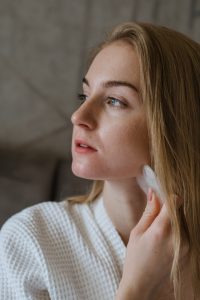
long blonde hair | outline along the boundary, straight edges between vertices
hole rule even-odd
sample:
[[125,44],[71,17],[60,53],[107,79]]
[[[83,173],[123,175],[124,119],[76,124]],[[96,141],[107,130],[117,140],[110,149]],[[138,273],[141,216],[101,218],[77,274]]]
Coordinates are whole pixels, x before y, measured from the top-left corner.
[[[118,40],[123,40],[132,45],[138,53],[141,71],[141,94],[146,110],[147,121],[150,139],[151,143],[150,147],[151,151],[152,165],[156,173],[159,178],[167,200],[167,203],[171,218],[174,241],[174,256],[171,274],[176,299],[179,299],[180,277],[178,263],[182,239],[182,230],[183,228],[189,244],[190,254],[190,261],[192,280],[196,297],[200,296],[200,45],[184,35],[173,30],[163,27],[150,24],[132,23],[125,23],[118,26],[94,52],[92,58],[94,58],[102,48]],[[103,187],[103,181],[94,181],[91,191],[87,195],[68,198],[74,203],[80,203],[93,201],[102,191]],[[177,209],[176,203],[174,195],[178,195],[183,199],[183,203],[180,209]]]

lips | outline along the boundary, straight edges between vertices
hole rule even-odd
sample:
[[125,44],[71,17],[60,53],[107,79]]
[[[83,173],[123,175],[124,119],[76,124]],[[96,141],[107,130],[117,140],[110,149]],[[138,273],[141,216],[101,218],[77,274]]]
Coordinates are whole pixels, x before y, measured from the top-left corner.
[[85,141],[83,140],[76,139],[75,141],[75,145],[78,147],[89,148],[96,150],[94,148]]
[[86,141],[77,139],[75,141],[75,151],[79,153],[89,153],[97,151],[97,150],[87,143]]

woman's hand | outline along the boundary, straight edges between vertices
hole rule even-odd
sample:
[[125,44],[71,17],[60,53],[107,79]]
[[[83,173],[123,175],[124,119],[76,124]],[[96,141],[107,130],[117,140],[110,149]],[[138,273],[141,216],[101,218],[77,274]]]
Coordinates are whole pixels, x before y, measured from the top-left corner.
[[149,190],[147,205],[145,210],[140,220],[131,232],[128,244],[122,278],[117,294],[116,300],[143,300],[156,299],[164,287],[168,286],[168,293],[171,286],[169,280],[173,257],[172,243],[171,224],[167,208],[165,204],[160,208],[159,200],[155,193]]

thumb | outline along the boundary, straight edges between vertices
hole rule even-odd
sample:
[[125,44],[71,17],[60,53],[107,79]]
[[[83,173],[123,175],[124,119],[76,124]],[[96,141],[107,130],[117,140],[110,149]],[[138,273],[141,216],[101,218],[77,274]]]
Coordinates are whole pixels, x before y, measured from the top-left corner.
[[151,190],[153,189],[149,189],[148,194],[147,200],[147,204],[142,216],[138,223],[134,229],[134,232],[137,234],[143,234],[150,226],[153,222],[157,215],[159,214],[160,210],[160,205],[159,200],[155,193]]

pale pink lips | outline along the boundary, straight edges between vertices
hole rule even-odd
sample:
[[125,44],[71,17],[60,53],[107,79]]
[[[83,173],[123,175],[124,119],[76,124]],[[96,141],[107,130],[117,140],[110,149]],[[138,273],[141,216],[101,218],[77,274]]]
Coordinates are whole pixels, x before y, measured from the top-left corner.
[[97,150],[91,146],[86,142],[82,140],[76,139],[75,142],[75,152],[80,153],[89,153],[96,152]]

